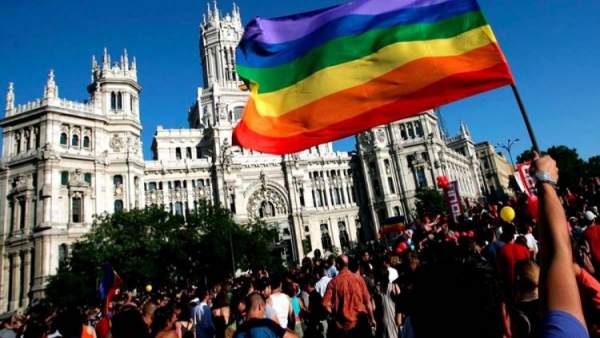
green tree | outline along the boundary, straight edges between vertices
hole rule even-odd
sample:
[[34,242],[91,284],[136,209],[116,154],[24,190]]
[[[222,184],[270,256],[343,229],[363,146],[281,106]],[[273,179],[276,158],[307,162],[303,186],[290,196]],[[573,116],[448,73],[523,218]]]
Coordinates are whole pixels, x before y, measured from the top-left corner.
[[418,190],[416,194],[416,210],[419,217],[421,218],[427,214],[434,215],[439,214],[443,214],[447,212],[447,207],[443,197],[441,193],[436,189],[428,188],[424,188]]
[[245,269],[260,265],[272,267],[282,265],[281,257],[272,253],[274,244],[278,238],[277,230],[261,223],[242,226],[233,221],[227,209],[201,202],[196,210],[188,215],[186,222],[182,216],[174,215],[156,207],[102,215],[96,219],[90,232],[79,241],[72,245],[71,254],[61,265],[57,274],[50,279],[46,293],[49,300],[57,304],[95,304],[97,286],[102,276],[101,265],[106,262],[110,262],[129,288],[143,289],[147,283],[151,283],[156,290],[161,287],[199,285],[206,282],[221,280],[233,272],[232,256],[236,262],[236,268]]
[[586,171],[586,175],[589,177],[596,177],[600,176],[600,155],[598,155],[589,158],[585,166]]
[[531,150],[526,150],[521,153],[521,154],[517,156],[517,163],[525,163],[523,162],[529,161],[533,159],[533,151]]
[[[563,145],[559,145],[557,146],[553,146],[547,149],[546,153],[552,157],[557,163],[559,170],[559,180],[558,184],[562,187],[574,187],[578,182],[580,177],[584,176],[585,163],[579,156],[575,148],[569,148]],[[519,163],[533,159],[533,151],[527,150],[517,157]]]

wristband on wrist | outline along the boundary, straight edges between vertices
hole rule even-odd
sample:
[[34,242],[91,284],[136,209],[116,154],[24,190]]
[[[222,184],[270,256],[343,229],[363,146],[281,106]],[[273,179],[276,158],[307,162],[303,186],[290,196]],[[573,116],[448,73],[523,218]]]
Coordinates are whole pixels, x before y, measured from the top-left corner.
[[545,171],[540,171],[535,173],[535,176],[537,180],[537,184],[540,185],[544,183],[548,184],[554,188],[555,189],[557,189],[557,183],[554,181],[549,173]]

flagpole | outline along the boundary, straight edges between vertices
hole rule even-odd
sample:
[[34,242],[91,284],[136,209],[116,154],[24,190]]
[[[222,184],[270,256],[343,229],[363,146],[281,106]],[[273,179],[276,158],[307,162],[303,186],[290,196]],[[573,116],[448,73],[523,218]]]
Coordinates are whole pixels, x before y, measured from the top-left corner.
[[520,110],[528,132],[530,138],[533,146],[533,150],[539,153],[540,152],[536,137],[535,135],[527,113],[523,103],[519,91],[514,83],[510,85],[512,89]]

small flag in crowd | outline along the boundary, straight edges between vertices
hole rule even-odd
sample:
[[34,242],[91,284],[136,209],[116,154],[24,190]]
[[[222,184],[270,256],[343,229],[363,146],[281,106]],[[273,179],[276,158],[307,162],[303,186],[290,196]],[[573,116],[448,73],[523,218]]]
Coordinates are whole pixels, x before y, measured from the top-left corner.
[[396,216],[394,217],[390,217],[384,220],[382,229],[380,231],[381,234],[384,235],[392,233],[400,233],[406,230],[406,228],[405,223],[404,225],[405,220],[404,216]]
[[109,336],[110,328],[110,319],[111,315],[109,311],[109,306],[122,283],[122,279],[120,277],[114,270],[110,263],[105,263],[103,266],[103,277],[100,283],[98,291],[101,303],[101,308],[102,318],[97,324],[98,336],[102,338]]
[[412,116],[429,109],[482,92],[513,83],[511,73],[494,35],[475,0],[359,0],[349,3],[310,12],[272,19],[255,18],[247,26],[237,51],[237,71],[251,92],[241,121],[234,131],[234,142],[244,147],[268,153],[281,154],[296,152],[318,144],[351,135],[385,123]]

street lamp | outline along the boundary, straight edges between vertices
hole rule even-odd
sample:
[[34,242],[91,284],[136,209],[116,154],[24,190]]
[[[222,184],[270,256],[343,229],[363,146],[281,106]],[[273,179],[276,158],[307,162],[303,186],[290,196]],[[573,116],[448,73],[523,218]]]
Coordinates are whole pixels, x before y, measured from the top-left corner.
[[510,138],[505,142],[507,143],[497,143],[496,146],[502,148],[506,150],[509,156],[511,163],[513,167],[515,166],[514,163],[511,151],[512,147],[515,143],[519,142],[520,140],[519,138],[511,139]]

